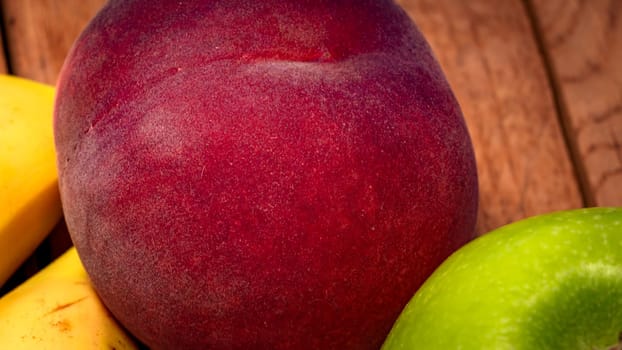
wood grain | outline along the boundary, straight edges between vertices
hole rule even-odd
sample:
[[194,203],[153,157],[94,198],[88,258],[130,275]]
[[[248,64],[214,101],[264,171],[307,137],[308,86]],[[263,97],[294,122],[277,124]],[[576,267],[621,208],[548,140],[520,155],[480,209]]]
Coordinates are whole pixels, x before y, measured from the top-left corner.
[[59,72],[67,53],[75,39],[90,19],[103,4],[105,0],[1,0],[3,19],[6,30],[7,44],[10,54],[9,58],[13,74],[50,84],[55,84]]
[[622,206],[622,0],[532,0],[531,5],[545,44],[545,51],[551,63],[555,86],[560,96],[566,128],[582,181],[587,191],[588,206]]
[[401,0],[401,4],[421,29],[435,52],[460,103],[472,136],[477,159],[480,185],[480,209],[477,230],[480,234],[507,223],[529,216],[559,210],[582,207],[583,201],[558,118],[546,71],[525,8],[520,0],[493,1],[489,0]]

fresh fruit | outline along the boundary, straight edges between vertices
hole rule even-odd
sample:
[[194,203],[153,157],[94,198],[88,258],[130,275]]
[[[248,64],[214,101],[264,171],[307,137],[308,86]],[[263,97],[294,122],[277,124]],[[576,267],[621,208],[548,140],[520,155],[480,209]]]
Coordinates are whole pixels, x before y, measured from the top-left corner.
[[0,299],[0,348],[13,350],[28,349],[64,350],[69,349],[87,350],[92,349],[138,349],[133,339],[117,323],[101,302],[92,287],[75,249],[71,249],[34,276]]
[[0,286],[4,283],[36,248],[61,218],[61,205],[57,183],[57,174],[52,125],[54,89],[50,86],[20,78],[0,74],[0,251]]
[[69,230],[97,290],[108,307],[129,330],[153,348],[302,349],[378,349],[396,318],[419,285],[449,254],[472,238],[477,208],[477,176],[470,139],[459,108],[425,40],[401,9],[390,0],[324,1],[210,1],[158,2],[140,0],[109,2],[80,36],[66,61],[59,80],[55,122],[61,194]]
[[622,333],[622,208],[591,208],[559,212],[530,218],[502,227],[473,241],[456,252],[434,272],[408,304],[394,326],[382,349],[517,349],[619,349]]

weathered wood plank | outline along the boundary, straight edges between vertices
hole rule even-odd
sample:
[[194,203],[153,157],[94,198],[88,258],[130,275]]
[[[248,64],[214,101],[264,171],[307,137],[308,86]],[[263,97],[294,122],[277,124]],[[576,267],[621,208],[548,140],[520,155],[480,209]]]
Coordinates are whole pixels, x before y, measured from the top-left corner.
[[6,30],[7,44],[9,49],[11,66],[14,74],[49,84],[55,84],[59,72],[65,57],[73,42],[79,33],[105,1],[103,0],[65,0],[61,1],[53,0],[1,0],[3,17]]
[[401,4],[418,25],[432,46],[460,103],[473,139],[478,165],[480,185],[480,208],[477,231],[483,233],[506,223],[529,216],[556,210],[583,207],[580,191],[563,136],[546,72],[525,7],[520,0],[493,1],[489,0],[401,0]]
[[570,142],[587,195],[588,205],[622,205],[622,0],[531,0],[531,6],[544,42],[544,48],[553,72],[555,86],[559,94],[564,111],[563,115]]

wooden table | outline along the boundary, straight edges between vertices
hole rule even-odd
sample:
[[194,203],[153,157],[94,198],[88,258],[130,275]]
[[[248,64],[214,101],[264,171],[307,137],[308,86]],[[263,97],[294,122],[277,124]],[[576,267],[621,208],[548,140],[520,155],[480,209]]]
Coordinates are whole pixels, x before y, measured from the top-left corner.
[[[506,223],[533,215],[557,210],[590,206],[622,206],[622,0],[400,0],[401,4],[428,38],[460,102],[473,139],[478,164],[481,198],[477,231],[483,233]],[[104,0],[1,0],[3,56],[0,52],[0,71],[54,84],[63,60],[75,37],[103,4]],[[68,241],[62,228],[50,244],[66,245]]]

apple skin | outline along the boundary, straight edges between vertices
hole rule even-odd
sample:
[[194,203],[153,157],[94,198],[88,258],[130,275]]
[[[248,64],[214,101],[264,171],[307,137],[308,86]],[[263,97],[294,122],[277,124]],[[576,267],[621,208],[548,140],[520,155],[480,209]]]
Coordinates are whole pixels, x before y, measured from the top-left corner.
[[398,315],[417,288],[449,254],[473,238],[478,199],[477,178],[472,144],[458,105],[426,41],[402,9],[390,1],[163,1],[109,1],[78,39],[65,62],[58,83],[54,127],[58,157],[59,183],[67,225],[74,243],[100,297],[117,319],[143,342],[155,349],[378,349]]
[[450,256],[427,280],[404,309],[383,346],[382,350],[408,349],[607,349],[621,341],[622,331],[622,208],[591,208],[564,211],[533,217],[505,226],[472,241]]

